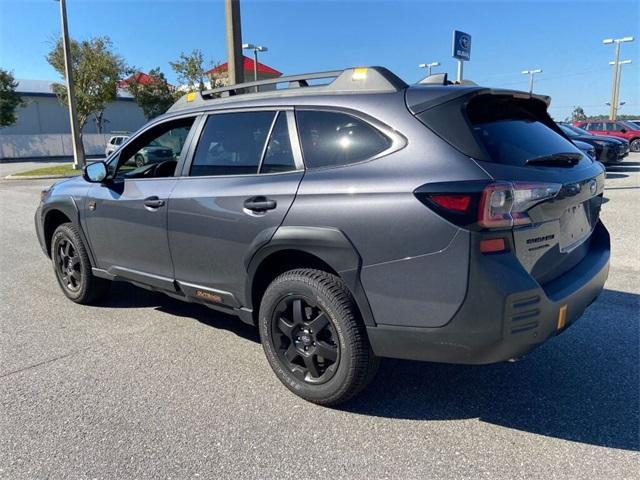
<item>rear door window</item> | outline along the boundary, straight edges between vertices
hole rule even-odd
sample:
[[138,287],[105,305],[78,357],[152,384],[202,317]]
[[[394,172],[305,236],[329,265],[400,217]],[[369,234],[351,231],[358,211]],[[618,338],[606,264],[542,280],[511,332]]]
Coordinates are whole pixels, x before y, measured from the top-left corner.
[[260,170],[260,173],[278,173],[296,170],[289,133],[287,117],[286,112],[280,112],[274,125]]
[[228,113],[210,115],[207,120],[196,149],[190,172],[190,176],[209,176],[257,174],[267,138],[276,114],[273,110],[252,112]]
[[391,140],[371,125],[353,116],[339,112],[303,110],[296,112],[296,118],[303,151],[305,166],[309,169],[346,165],[363,161],[372,158],[387,149],[391,146]]

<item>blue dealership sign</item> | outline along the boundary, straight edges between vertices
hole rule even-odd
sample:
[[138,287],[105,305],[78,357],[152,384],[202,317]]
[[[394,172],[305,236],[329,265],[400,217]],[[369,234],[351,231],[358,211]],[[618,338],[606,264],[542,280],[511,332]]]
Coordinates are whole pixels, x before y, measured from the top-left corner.
[[453,35],[452,56],[457,59],[466,61],[470,60],[471,44],[471,35],[460,31],[454,30]]

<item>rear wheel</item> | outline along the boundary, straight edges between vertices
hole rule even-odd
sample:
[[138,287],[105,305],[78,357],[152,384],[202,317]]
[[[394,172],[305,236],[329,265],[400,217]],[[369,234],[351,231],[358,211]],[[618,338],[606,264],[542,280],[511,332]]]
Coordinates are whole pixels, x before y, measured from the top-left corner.
[[54,231],[51,243],[51,257],[56,278],[65,295],[74,302],[82,304],[90,304],[102,298],[108,292],[111,282],[107,280],[96,277],[92,274],[91,266],[86,249],[78,231],[72,223],[64,223]]
[[140,154],[136,154],[138,155],[135,155],[135,163],[136,167],[141,167],[145,165],[145,161],[144,157]]
[[263,347],[269,363],[280,380],[293,392],[306,400],[328,406],[338,404],[348,400],[360,392],[374,376],[379,361],[372,352],[354,301],[346,286],[338,277],[322,271],[310,269],[300,269],[286,272],[275,279],[267,289],[261,302],[259,325]]
[[640,138],[635,138],[637,139],[633,139],[630,144],[630,150],[634,152],[640,152]]

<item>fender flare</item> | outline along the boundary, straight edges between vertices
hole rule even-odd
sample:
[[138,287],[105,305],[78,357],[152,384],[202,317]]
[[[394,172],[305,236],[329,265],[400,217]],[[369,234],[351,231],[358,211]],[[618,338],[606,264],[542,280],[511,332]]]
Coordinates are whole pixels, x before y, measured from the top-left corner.
[[[46,229],[45,230],[48,215],[54,210],[61,212],[70,219],[72,224],[77,228],[88,254],[92,267],[96,267],[95,259],[90,245],[81,224],[80,217],[80,210],[75,199],[71,196],[66,196],[62,197],[55,197],[43,205],[41,216],[42,218],[42,226],[43,236],[45,235]],[[48,239],[44,238],[45,244],[48,244]]]
[[375,326],[373,315],[367,298],[360,281],[360,272],[362,264],[362,260],[355,247],[342,231],[334,228],[324,227],[292,226],[284,226],[278,228],[268,242],[255,246],[253,251],[250,251],[245,262],[247,272],[245,288],[246,304],[252,307],[252,287],[255,275],[262,262],[272,254],[285,250],[295,250],[310,254],[320,259],[332,268],[346,284],[352,294],[361,313],[365,326]]

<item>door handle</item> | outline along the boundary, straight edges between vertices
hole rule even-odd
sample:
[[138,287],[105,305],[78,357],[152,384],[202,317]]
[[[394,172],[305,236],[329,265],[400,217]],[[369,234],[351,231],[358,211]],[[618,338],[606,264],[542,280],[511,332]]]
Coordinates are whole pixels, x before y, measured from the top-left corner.
[[277,205],[276,201],[263,196],[256,196],[248,199],[244,201],[244,207],[249,210],[256,212],[266,212],[264,211],[275,209]]
[[155,209],[159,208],[165,205],[165,201],[160,199],[156,196],[153,196],[149,197],[144,200],[144,204],[145,206],[150,208]]

